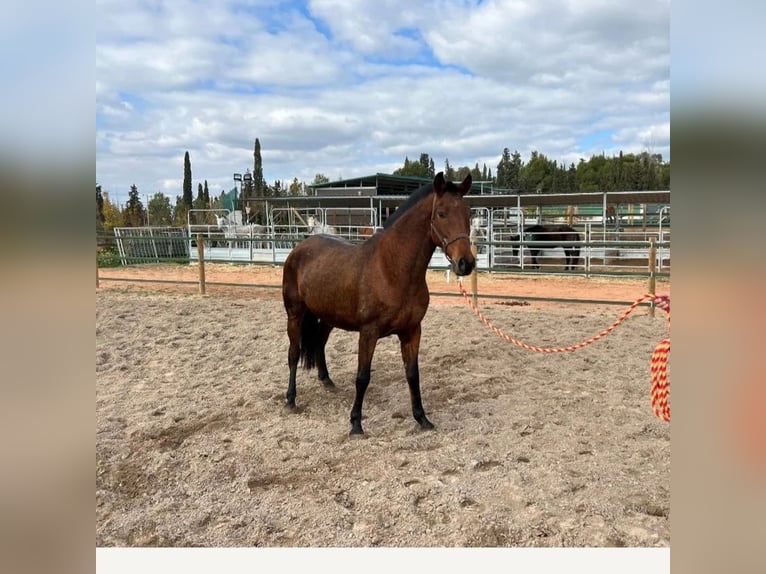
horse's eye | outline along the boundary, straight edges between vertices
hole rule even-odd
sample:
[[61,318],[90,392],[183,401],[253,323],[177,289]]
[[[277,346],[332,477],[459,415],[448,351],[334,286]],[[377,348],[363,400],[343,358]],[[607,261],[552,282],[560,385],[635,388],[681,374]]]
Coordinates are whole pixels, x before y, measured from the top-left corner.
[[446,213],[443,211],[438,211],[437,213],[438,217],[442,219],[446,218]]

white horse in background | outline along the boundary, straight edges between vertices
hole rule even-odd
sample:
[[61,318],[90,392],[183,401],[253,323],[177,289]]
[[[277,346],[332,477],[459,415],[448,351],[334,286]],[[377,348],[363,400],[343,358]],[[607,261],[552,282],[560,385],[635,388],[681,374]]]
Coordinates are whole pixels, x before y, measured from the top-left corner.
[[[471,219],[470,230],[470,241],[474,244],[482,243],[487,241],[487,232],[484,217],[476,216]],[[485,253],[488,247],[485,243],[481,245],[477,245],[477,253]]]
[[255,239],[251,242],[241,242],[247,247],[252,243],[253,248],[270,248],[269,241],[257,241],[258,238],[266,238],[269,229],[266,226],[258,224],[237,224],[230,221],[229,217],[214,214],[217,223],[218,229],[222,231],[226,239],[234,241],[241,239]]
[[335,227],[327,225],[327,224],[319,220],[313,215],[309,215],[307,218],[307,225],[310,234],[326,234],[337,235],[337,231]]

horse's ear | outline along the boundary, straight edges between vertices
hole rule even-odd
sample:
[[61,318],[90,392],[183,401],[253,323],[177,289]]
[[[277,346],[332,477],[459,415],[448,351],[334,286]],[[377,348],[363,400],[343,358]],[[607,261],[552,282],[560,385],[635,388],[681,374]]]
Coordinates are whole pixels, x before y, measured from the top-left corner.
[[437,195],[442,195],[446,188],[446,184],[443,172],[438,172],[433,181],[433,188]]
[[472,184],[472,177],[469,172],[464,179],[458,187],[458,190],[461,195],[465,195],[470,193]]

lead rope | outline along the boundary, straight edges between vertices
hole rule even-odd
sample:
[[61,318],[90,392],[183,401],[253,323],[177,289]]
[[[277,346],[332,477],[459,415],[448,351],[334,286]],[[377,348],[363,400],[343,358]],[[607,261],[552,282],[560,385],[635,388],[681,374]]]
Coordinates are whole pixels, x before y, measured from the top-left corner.
[[[469,296],[461,282],[458,282],[459,289],[465,300],[480,320],[497,335],[514,345],[530,351],[549,354],[575,351],[591,344],[604,337],[625,321],[630,314],[643,302],[652,301],[667,313],[668,329],[670,325],[670,295],[658,295],[646,294],[632,303],[614,323],[594,336],[582,342],[564,347],[541,347],[525,343],[506,334],[485,317]],[[667,374],[667,362],[670,349],[670,338],[659,343],[652,354],[650,367],[651,381],[651,403],[655,415],[665,421],[670,421],[669,392],[669,380]]]

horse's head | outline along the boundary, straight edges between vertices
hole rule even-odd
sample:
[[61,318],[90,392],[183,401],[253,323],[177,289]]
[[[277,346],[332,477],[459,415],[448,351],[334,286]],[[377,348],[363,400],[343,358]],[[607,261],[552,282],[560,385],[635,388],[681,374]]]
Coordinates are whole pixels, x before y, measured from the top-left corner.
[[227,221],[226,217],[224,216],[219,216],[218,214],[214,214],[216,221],[217,226],[219,229],[223,229]]
[[433,180],[433,203],[431,217],[431,238],[437,246],[441,247],[456,274],[462,276],[470,274],[475,267],[476,261],[471,249],[470,238],[470,207],[464,199],[464,195],[470,192],[472,181],[470,173],[458,186],[445,180],[443,173],[439,172]]

